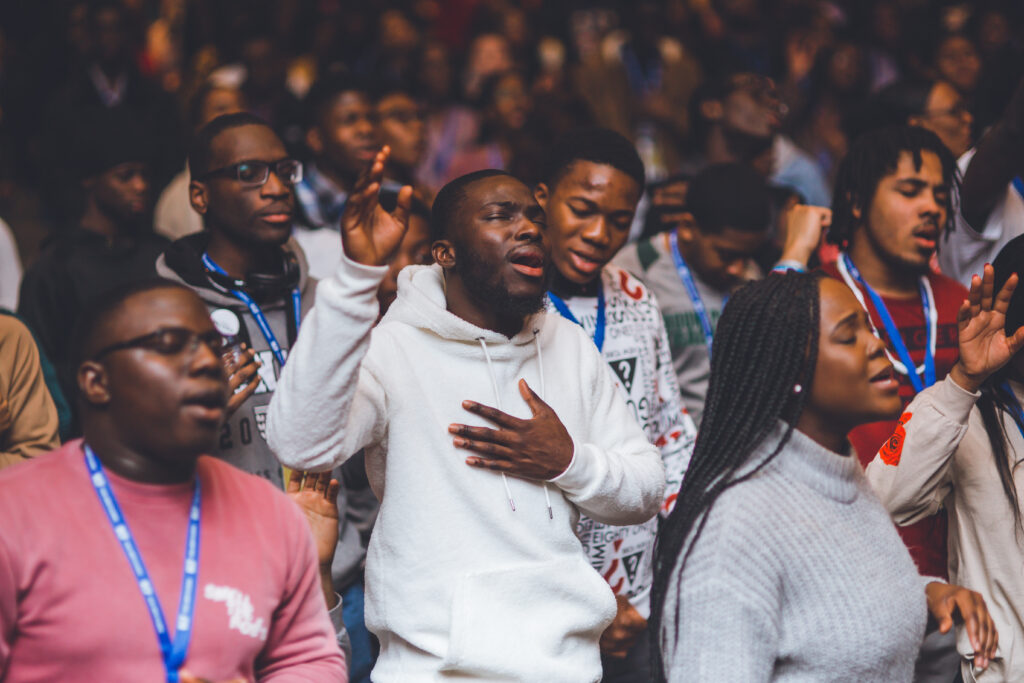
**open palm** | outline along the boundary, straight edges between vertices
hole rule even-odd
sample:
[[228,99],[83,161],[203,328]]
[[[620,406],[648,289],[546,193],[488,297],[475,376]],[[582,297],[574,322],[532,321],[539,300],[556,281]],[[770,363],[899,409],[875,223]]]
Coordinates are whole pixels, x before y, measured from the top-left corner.
[[986,265],[981,278],[975,275],[972,280],[969,298],[962,304],[958,316],[960,363],[967,374],[980,380],[987,377],[1007,363],[1024,344],[1024,326],[1018,330],[1009,338],[1005,332],[1006,313],[1013,293],[1018,283],[1018,276],[1014,273],[999,292],[994,296],[994,272],[991,265]]
[[380,206],[378,197],[390,148],[385,145],[376,155],[371,165],[358,181],[347,201],[340,223],[344,251],[349,258],[364,265],[379,266],[386,265],[397,250],[407,229],[413,191],[411,186],[404,186],[399,192],[396,207],[392,213],[388,213]]

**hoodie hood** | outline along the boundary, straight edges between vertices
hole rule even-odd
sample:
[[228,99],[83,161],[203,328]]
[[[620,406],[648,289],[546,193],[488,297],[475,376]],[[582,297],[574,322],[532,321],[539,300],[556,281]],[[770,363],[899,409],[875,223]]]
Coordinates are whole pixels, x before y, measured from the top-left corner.
[[[527,346],[535,344],[535,336],[540,334],[547,320],[547,314],[542,311],[527,317],[522,328],[511,339],[498,332],[479,327],[459,317],[447,310],[443,269],[436,264],[429,266],[408,266],[399,273],[397,297],[380,324],[399,323],[406,324],[431,333],[442,339],[461,343],[467,353],[480,356],[480,340],[490,347],[495,358],[534,352]],[[460,353],[455,348],[450,351]]]
[[[156,271],[159,276],[195,289],[202,299],[210,305],[221,307],[235,307],[239,305],[239,300],[231,294],[216,286],[209,278],[202,259],[209,241],[209,234],[205,231],[180,238],[169,245],[156,261]],[[295,257],[299,270],[299,290],[304,299],[311,284],[316,284],[308,275],[308,266],[305,255],[293,237],[281,248]],[[257,303],[263,303],[267,297],[256,298]]]

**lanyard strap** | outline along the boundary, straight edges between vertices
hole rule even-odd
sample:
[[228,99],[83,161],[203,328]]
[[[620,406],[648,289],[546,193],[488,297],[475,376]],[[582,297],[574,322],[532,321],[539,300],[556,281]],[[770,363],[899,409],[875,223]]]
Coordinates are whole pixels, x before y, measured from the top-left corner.
[[[597,317],[593,340],[599,351],[603,350],[606,323],[604,285],[599,280],[599,287],[597,297]],[[562,299],[552,292],[548,292],[548,296],[554,306],[561,316],[582,327],[581,323],[573,314],[567,305]]]
[[671,252],[679,278],[687,291],[695,312],[698,317],[705,339],[710,358],[712,348],[713,332],[708,312],[694,281],[690,270],[684,260],[679,249],[676,231],[669,231],[668,236]]
[[[915,366],[902,336],[880,295],[871,288],[863,279],[846,252],[842,252],[836,265],[844,281],[867,312],[874,332],[878,337],[878,331],[871,320],[870,311],[858,287],[851,280],[855,280],[867,293],[879,317],[882,321],[890,341],[899,357],[898,362],[886,348],[886,353],[897,371],[909,377],[916,394],[935,383],[935,359],[937,328],[937,312],[931,287],[926,277],[921,276],[919,286],[927,333],[924,364],[920,366]],[[923,382],[920,376],[923,372],[924,377]]]
[[[259,305],[245,292],[239,289],[230,289],[229,292],[247,306],[266,340],[280,367],[284,367],[285,359],[282,349],[267,320]],[[297,285],[292,291],[292,301],[296,333],[299,327],[301,316],[301,294]],[[228,275],[223,269],[210,258],[205,252],[201,258],[206,268],[222,275]]]
[[1017,398],[1008,381],[1005,381],[999,386],[1006,395],[1008,408],[1018,429],[1024,438],[1024,412]]
[[200,485],[198,475],[195,479],[194,490],[190,511],[182,585],[177,616],[175,623],[176,632],[172,643],[162,609],[144,562],[112,489],[99,461],[90,447],[86,444],[84,451],[91,482],[135,576],[138,586],[147,606],[159,643],[168,683],[178,683],[178,671],[185,660],[191,637],[197,582],[200,540]]

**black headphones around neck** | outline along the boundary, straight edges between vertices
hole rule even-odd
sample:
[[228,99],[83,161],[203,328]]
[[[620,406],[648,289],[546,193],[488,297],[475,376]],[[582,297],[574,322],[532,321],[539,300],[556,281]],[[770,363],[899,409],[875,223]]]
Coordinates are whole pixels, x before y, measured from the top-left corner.
[[281,273],[265,273],[249,272],[244,280],[238,280],[228,275],[206,269],[207,277],[218,287],[225,290],[240,290],[252,297],[257,302],[280,297],[288,294],[299,284],[300,276],[300,270],[297,258],[294,254],[288,251],[282,251],[283,268]]

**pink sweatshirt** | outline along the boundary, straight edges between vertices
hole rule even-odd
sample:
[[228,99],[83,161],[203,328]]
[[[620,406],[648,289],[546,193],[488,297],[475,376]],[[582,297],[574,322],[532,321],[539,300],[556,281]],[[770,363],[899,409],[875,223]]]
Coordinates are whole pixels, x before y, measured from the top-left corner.
[[[165,676],[158,641],[136,581],[88,477],[80,441],[73,441],[60,449],[0,472],[0,680],[8,682],[39,681],[163,681]],[[213,682],[241,675],[251,681],[347,681],[344,656],[339,650],[320,589],[313,540],[299,509],[270,484],[211,457],[201,457],[197,470],[202,490],[200,560],[193,632],[184,668]],[[131,482],[105,470],[153,581],[168,625],[172,630],[180,593],[192,484],[154,485]]]

